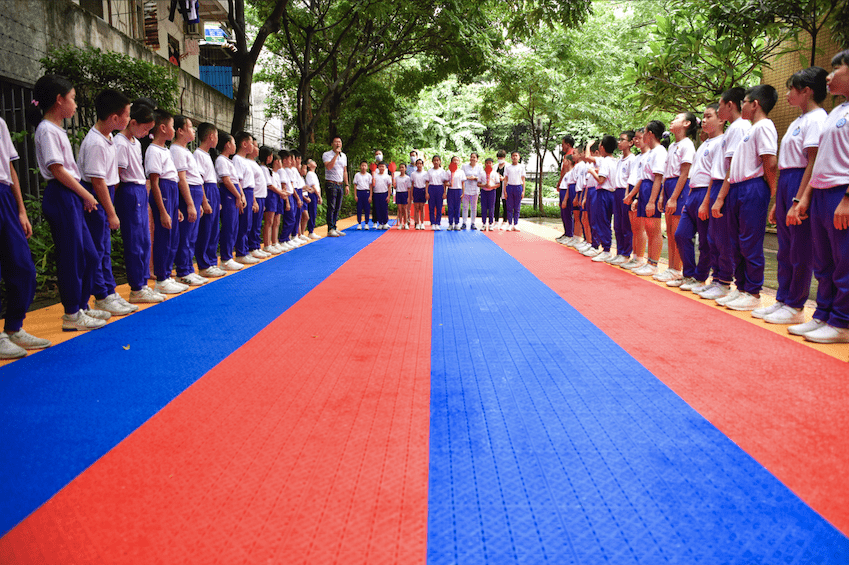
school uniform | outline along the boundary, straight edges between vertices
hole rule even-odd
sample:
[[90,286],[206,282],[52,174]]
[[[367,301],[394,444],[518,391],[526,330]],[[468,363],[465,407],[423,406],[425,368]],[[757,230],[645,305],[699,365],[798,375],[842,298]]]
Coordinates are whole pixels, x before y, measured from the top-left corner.
[[254,175],[255,188],[254,189],[254,197],[258,205],[258,211],[253,214],[252,222],[248,232],[248,250],[251,252],[262,249],[262,225],[268,189],[269,180],[263,172],[263,170],[268,171],[267,167],[261,165],[255,161],[249,161],[250,165]]
[[633,250],[633,237],[629,214],[630,206],[624,203],[624,198],[629,191],[628,184],[631,168],[636,160],[634,155],[630,153],[618,160],[614,174],[614,185],[615,189],[613,210],[614,230],[617,248],[617,254],[628,258]]
[[612,238],[611,222],[613,217],[615,202],[615,191],[614,178],[616,167],[616,162],[610,155],[597,160],[599,178],[604,176],[604,181],[596,186],[591,218],[591,227],[593,238],[602,248],[604,252],[609,253],[611,248]]
[[166,212],[171,217],[171,230],[162,226],[160,211],[154,198],[152,190],[149,199],[154,223],[153,246],[153,257],[154,275],[159,282],[170,278],[179,243],[179,226],[178,219],[179,201],[178,176],[176,167],[168,149],[152,143],[148,148],[145,155],[145,172],[148,177],[152,174],[159,175],[159,187],[163,204]]
[[[715,243],[715,260],[712,256],[712,262],[714,269],[714,279],[723,284],[730,284],[734,277],[736,266],[734,259],[737,255],[737,247],[736,228],[732,231],[729,221],[729,215],[730,203],[736,200],[736,189],[732,187],[725,199],[722,210],[723,217],[717,218],[711,217],[709,224],[709,237],[711,241],[713,257]],[[710,201],[711,208],[716,200],[737,147],[745,136],[752,124],[747,120],[739,118],[730,124],[723,136],[721,148],[724,159],[713,159],[711,175],[713,181],[711,186]]]
[[392,182],[392,177],[388,172],[380,174],[377,170],[374,174],[374,183],[373,198],[376,217],[375,222],[379,225],[388,225],[389,220],[388,209],[388,201],[389,193]]
[[497,198],[497,189],[501,184],[502,178],[497,172],[493,171],[489,173],[484,172],[481,178],[484,185],[481,190],[480,196],[481,200],[482,221],[485,226],[487,224],[492,225],[496,220],[495,209]]
[[191,152],[186,148],[173,143],[169,149],[178,173],[184,171],[197,218],[194,222],[189,221],[188,214],[188,204],[180,195],[179,208],[184,220],[179,224],[179,240],[175,263],[176,272],[178,277],[184,277],[194,272],[193,260],[198,234],[203,196],[203,178],[200,173],[197,162]]
[[849,328],[849,229],[838,230],[834,226],[834,212],[839,204],[849,198],[846,194],[849,189],[849,102],[845,102],[832,110],[823,126],[816,160],[813,169],[810,183],[813,188],[810,210],[814,263],[814,272],[818,282],[817,305],[814,318],[837,328]]
[[810,217],[802,221],[801,225],[787,226],[786,215],[792,206],[808,164],[808,149],[819,147],[822,128],[829,115],[823,108],[817,108],[798,117],[788,128],[781,142],[778,162],[779,176],[776,194],[776,212],[778,245],[777,262],[777,276],[778,288],[775,300],[796,309],[802,309],[809,295],[813,271],[813,261]]
[[460,168],[452,173],[450,170],[446,171],[449,182],[447,196],[447,213],[450,226],[459,225],[461,202],[463,194],[466,177],[463,171]]
[[[710,221],[699,219],[698,210],[711,184],[711,172],[713,159],[724,159],[721,151],[722,135],[704,141],[694,156],[688,179],[689,185],[689,192],[684,202],[680,221],[674,235],[683,264],[682,274],[686,278],[693,278],[699,281],[706,281],[711,269],[711,255],[708,229]],[[696,262],[694,238],[698,232],[699,250],[698,262]]]
[[[478,183],[484,175],[483,168],[479,163],[474,166],[466,162],[462,167],[462,171],[467,179],[464,181],[463,190],[462,203],[461,205],[463,226],[467,221],[467,217],[470,221],[471,229],[476,229],[475,225],[477,209],[477,203],[479,191]],[[471,176],[475,180],[468,180]]]
[[[695,154],[695,147],[693,142],[688,136],[682,140],[674,142],[669,146],[663,185],[664,202],[668,201],[673,194],[679,180],[682,166],[685,163],[692,165]],[[689,177],[678,197],[675,211],[673,215],[680,216],[689,191]]]
[[18,216],[18,204],[12,189],[11,162],[20,158],[13,143],[5,120],[0,117],[0,273],[5,285],[5,295],[7,300],[4,331],[8,334],[15,333],[21,329],[23,321],[34,297],[36,286],[36,270],[28,243]]
[[246,202],[246,206],[238,218],[238,226],[235,245],[236,257],[242,257],[249,254],[248,243],[248,232],[253,222],[253,207],[255,182],[255,178],[252,167],[250,165],[250,160],[239,155],[233,155],[232,159]]
[[440,168],[432,168],[427,171],[428,191],[428,209],[431,225],[438,226],[441,222],[442,208],[442,204],[445,188],[443,183],[449,179],[450,171]]
[[521,163],[515,165],[509,164],[505,167],[506,189],[507,196],[505,202],[506,213],[508,224],[512,225],[516,225],[519,219],[524,180],[526,176],[525,165]]
[[728,194],[734,193],[730,206],[726,206],[728,219],[729,234],[733,241],[735,272],[735,280],[738,290],[754,295],[760,293],[764,280],[764,268],[765,262],[763,246],[768,209],[771,196],[770,189],[764,177],[762,155],[776,155],[778,147],[777,131],[772,121],[766,118],[752,125],[738,146],[731,163],[728,180],[732,187]]
[[217,185],[217,177],[215,167],[210,155],[201,148],[197,148],[193,154],[201,176],[203,189],[211,210],[211,214],[204,214],[198,221],[198,229],[195,247],[195,256],[199,270],[204,270],[218,265],[218,244],[220,232],[219,222],[220,218],[221,197]]
[[663,200],[663,194],[659,193],[655,201],[655,211],[650,217],[646,212],[646,207],[650,200],[654,182],[656,175],[664,175],[666,167],[667,149],[659,144],[657,146],[646,153],[641,162],[642,172],[640,178],[640,184],[638,205],[637,212],[639,217],[660,219],[662,214],[660,207]]
[[[570,171],[565,174],[561,180],[558,190],[560,210],[560,214],[565,236],[571,238],[574,234],[574,230],[572,214],[572,202],[574,198],[570,198],[570,183],[573,184],[573,176],[574,166]],[[566,208],[563,207],[564,199],[566,202]]]
[[[273,191],[268,191],[265,202],[265,212],[270,212],[276,214],[280,213],[280,195]],[[267,183],[277,187],[279,187],[279,177],[267,167],[263,166],[263,167],[267,172],[266,179]]]
[[119,183],[115,191],[114,206],[120,222],[124,261],[128,282],[132,291],[139,291],[145,284],[151,258],[151,244],[148,209],[148,195],[142,155],[141,144],[137,139],[126,137],[122,132],[114,137],[117,164],[119,175]]
[[[81,176],[81,184],[94,196],[93,179],[102,179],[106,184],[109,199],[114,202],[115,188],[119,181],[116,150],[111,133],[104,136],[96,127],[91,127],[80,146],[78,163]],[[97,209],[84,215],[93,242],[98,255],[92,282],[91,290],[97,300],[101,300],[114,293],[116,285],[112,271],[111,256],[111,232],[104,207],[98,204]],[[89,296],[82,296],[81,308],[87,308]]]
[[305,182],[308,187],[313,187],[317,192],[309,194],[310,201],[307,205],[308,217],[307,229],[309,233],[313,233],[315,229],[315,225],[317,213],[318,199],[318,195],[320,188],[317,174],[313,171],[308,171],[306,177]]
[[281,235],[283,243],[290,240],[292,229],[295,224],[295,207],[293,181],[290,168],[280,168],[277,172],[284,195],[280,200],[278,204],[278,209],[281,210]]
[[357,210],[357,222],[362,224],[363,220],[367,225],[369,222],[371,209],[369,199],[371,191],[372,177],[371,173],[365,173],[357,172],[354,176],[353,183],[356,190],[357,198],[356,206]]
[[215,170],[217,176],[221,210],[220,215],[220,221],[221,225],[219,238],[220,244],[220,256],[223,263],[232,259],[238,230],[239,214],[239,196],[232,193],[223,182],[228,177],[238,194],[240,190],[240,182],[233,160],[219,154],[215,162]]
[[[292,238],[299,236],[300,222],[303,210],[303,189],[305,182],[296,167],[292,167],[289,174],[291,179],[293,192],[290,201],[292,205],[293,224],[290,233]],[[296,192],[300,200],[301,204],[297,204],[295,197]]]
[[573,211],[583,212],[583,203],[584,189],[586,185],[588,164],[582,161],[575,165],[573,169],[574,173],[573,175],[574,179],[576,197],[581,196],[578,204],[574,206]]
[[427,200],[427,191],[429,179],[428,172],[424,170],[420,172],[416,169],[409,175],[412,183],[412,193],[413,203],[425,203]]
[[399,175],[395,178],[396,186],[395,191],[396,205],[404,205],[408,204],[409,192],[412,187],[412,178],[408,175],[403,176]]
[[590,226],[591,234],[591,244],[594,249],[601,245],[599,237],[598,230],[593,228],[594,211],[593,210],[596,197],[598,184],[595,178],[589,173],[590,167],[596,168],[594,164],[586,163],[583,197],[583,212],[586,216],[588,225]]
[[56,250],[57,268],[57,280],[61,300],[66,314],[74,314],[79,311],[83,296],[90,296],[93,277],[99,255],[95,247],[84,217],[87,213],[80,197],[70,189],[57,181],[48,167],[53,164],[61,164],[72,177],[79,181],[81,178],[66,131],[47,120],[42,120],[37,127],[34,136],[37,163],[41,174],[47,181],[42,200],[43,211],[50,228]]

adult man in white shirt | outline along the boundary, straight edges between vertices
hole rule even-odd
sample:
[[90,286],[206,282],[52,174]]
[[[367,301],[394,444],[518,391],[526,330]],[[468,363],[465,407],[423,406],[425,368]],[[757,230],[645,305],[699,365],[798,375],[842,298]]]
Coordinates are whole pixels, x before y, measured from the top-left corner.
[[346,234],[337,230],[336,226],[342,203],[342,197],[349,195],[349,185],[347,167],[347,157],[342,151],[342,139],[337,136],[332,139],[331,150],[324,153],[322,157],[325,168],[327,209],[326,220],[328,228],[328,236],[336,237]]

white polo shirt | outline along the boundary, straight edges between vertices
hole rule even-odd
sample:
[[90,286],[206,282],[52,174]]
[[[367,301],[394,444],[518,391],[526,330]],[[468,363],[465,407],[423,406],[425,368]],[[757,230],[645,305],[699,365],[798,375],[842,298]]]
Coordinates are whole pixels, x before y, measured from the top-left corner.
[[177,171],[169,150],[156,144],[151,144],[148,148],[145,154],[145,172],[148,177],[152,174],[158,174],[160,179],[176,182],[178,182],[178,176]]
[[778,169],[805,168],[808,164],[808,156],[807,149],[818,148],[823,126],[828,118],[828,113],[822,108],[817,108],[809,112],[804,113],[791,123],[781,141],[778,162]]
[[317,174],[313,171],[308,171],[306,176],[305,181],[307,187],[311,187],[315,192],[319,192],[320,190],[319,180]]
[[452,190],[464,189],[464,184],[466,177],[462,169],[458,168],[453,174],[450,170],[446,170],[447,175],[447,179],[449,182],[448,188]]
[[632,163],[630,169],[628,177],[628,186],[637,186],[642,179],[642,161],[646,153],[639,153],[641,154],[635,155]]
[[729,183],[737,183],[764,175],[762,155],[777,155],[778,141],[777,131],[771,119],[764,118],[753,125],[738,145],[731,163],[729,178]]
[[689,177],[691,188],[700,188],[709,187],[711,183],[711,169],[713,160],[718,158],[723,159],[721,152],[722,134],[713,138],[709,138],[702,143],[696,153],[690,170]]
[[12,181],[10,165],[11,161],[18,160],[19,156],[13,143],[5,120],[0,117],[0,182],[11,185]]
[[522,185],[524,179],[526,176],[525,164],[520,163],[516,165],[506,164],[504,176],[507,180],[507,185]]
[[255,161],[251,160],[249,163],[254,175],[254,198],[266,198],[268,191],[267,185],[268,187],[269,182],[266,176],[263,172],[265,168],[267,172],[267,167],[262,166]]
[[824,124],[817,156],[813,169],[811,180],[811,185],[816,188],[829,188],[849,184],[849,102],[845,102],[832,110]]
[[600,177],[604,177],[606,179],[597,188],[611,192],[615,192],[615,182],[614,178],[616,171],[616,162],[612,156],[606,156],[597,161],[598,170],[597,173]]
[[411,180],[414,188],[422,189],[423,188],[427,188],[429,180],[428,171],[422,170],[424,171],[420,172],[416,169],[410,175]]
[[199,172],[204,183],[217,183],[217,177],[214,164],[209,153],[200,148],[196,148],[193,155],[198,166]]
[[396,193],[406,193],[411,189],[412,185],[412,178],[408,175],[399,175],[395,178],[396,186]]
[[441,168],[433,168],[429,169],[426,173],[427,177],[428,185],[443,185],[443,182],[449,180],[450,171],[448,171],[440,167]]
[[693,142],[688,136],[683,139],[672,143],[669,148],[664,177],[667,179],[680,177],[681,171],[681,167],[683,163],[688,163],[692,165],[695,155],[695,147]]
[[118,169],[120,181],[131,184],[144,185],[146,180],[142,156],[141,143],[134,137],[128,138],[122,133],[118,133],[113,139],[116,151],[116,161]]
[[254,188],[255,181],[252,168],[250,167],[249,160],[241,156],[234,154],[232,158],[236,173],[237,178],[239,179],[239,183],[243,190]]
[[49,168],[52,164],[61,164],[72,177],[79,181],[81,177],[80,172],[75,160],[70,142],[66,131],[48,120],[44,119],[37,126],[34,136],[37,163],[41,174],[46,180],[55,180]]
[[201,186],[203,183],[203,178],[200,173],[197,162],[191,152],[186,148],[173,143],[170,148],[171,155],[178,173],[182,171],[186,172],[186,179],[189,186]]
[[228,177],[234,185],[240,186],[240,180],[236,172],[235,166],[231,160],[223,155],[219,155],[215,162],[215,169],[218,180],[219,183],[223,181],[224,177]]
[[356,190],[361,191],[368,191],[371,189],[372,177],[371,173],[365,173],[357,172],[354,176],[353,182]]
[[751,126],[750,121],[739,118],[729,125],[723,137],[721,147],[724,157],[723,159],[714,159],[712,164],[711,177],[714,179],[725,179],[734,153],[737,147]]
[[392,182],[392,177],[390,173],[386,172],[382,174],[376,171],[373,176],[375,185],[374,188],[374,193],[382,194],[383,193],[388,193]]
[[[343,170],[347,165],[347,156],[341,151],[333,167],[325,170],[325,177],[327,181],[339,183],[343,183]],[[334,159],[335,152],[331,150],[322,154],[322,159],[325,165]]]
[[[478,183],[483,175],[483,167],[478,163],[474,166],[468,163],[462,164],[462,171],[467,179],[464,182],[464,194],[469,195],[477,195],[479,190]],[[469,180],[470,177],[474,177],[474,180]]]
[[614,187],[617,189],[622,189],[627,188],[631,168],[635,160],[635,156],[630,153],[625,156],[618,159],[616,169],[614,175]]
[[642,178],[653,181],[656,175],[664,175],[666,169],[667,151],[664,146],[659,144],[650,151],[642,161],[643,171]]

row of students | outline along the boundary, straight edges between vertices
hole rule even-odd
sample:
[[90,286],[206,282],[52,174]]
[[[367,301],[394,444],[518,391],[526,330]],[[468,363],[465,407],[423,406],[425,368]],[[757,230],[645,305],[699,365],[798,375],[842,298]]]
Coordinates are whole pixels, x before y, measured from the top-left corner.
[[[623,156],[617,160],[610,159],[617,140],[608,135],[582,153],[564,159],[560,188],[565,230],[557,241],[576,248],[594,261],[610,263],[694,293],[733,310],[748,311],[769,323],[788,325],[788,332],[819,343],[849,343],[849,146],[849,102],[844,101],[828,114],[821,106],[828,93],[849,98],[849,51],[842,51],[833,58],[831,73],[815,66],[793,74],[787,81],[787,101],[801,111],[779,144],[775,126],[768,116],[779,95],[770,85],[730,89],[704,110],[701,123],[689,112],[678,114],[669,127],[675,141],[666,149],[662,142],[664,124],[652,120],[643,130],[622,132],[618,144]],[[764,235],[768,218],[778,225],[778,290],[775,304],[764,307],[760,298],[764,282]],[[669,246],[669,268],[660,274],[656,269],[662,246],[660,213],[665,211]],[[803,306],[809,294],[812,274],[818,279],[817,307],[812,321],[804,322]],[[617,254],[611,254],[611,219],[615,225]],[[697,150],[693,141],[700,125],[702,142]],[[575,209],[574,222],[566,222],[570,206]],[[640,155],[631,156],[632,143],[640,149]],[[698,261],[694,240],[698,233]]]

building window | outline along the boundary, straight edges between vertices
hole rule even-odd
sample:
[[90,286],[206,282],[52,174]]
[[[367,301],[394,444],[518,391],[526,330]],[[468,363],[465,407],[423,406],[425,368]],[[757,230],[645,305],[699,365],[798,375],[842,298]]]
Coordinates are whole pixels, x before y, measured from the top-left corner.
[[144,29],[145,45],[152,50],[157,50],[160,48],[159,37],[158,16],[157,11],[157,4],[155,0],[148,0],[144,2]]
[[168,34],[168,58],[170,62],[174,65],[178,67],[180,66],[180,44],[178,40],[172,36]]

